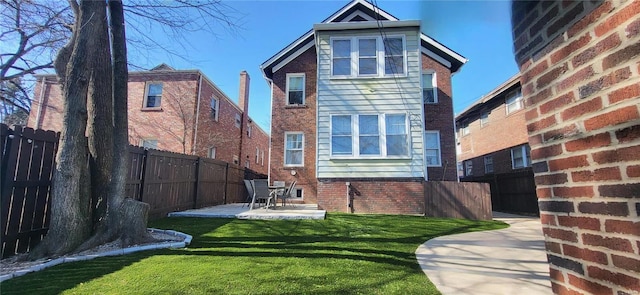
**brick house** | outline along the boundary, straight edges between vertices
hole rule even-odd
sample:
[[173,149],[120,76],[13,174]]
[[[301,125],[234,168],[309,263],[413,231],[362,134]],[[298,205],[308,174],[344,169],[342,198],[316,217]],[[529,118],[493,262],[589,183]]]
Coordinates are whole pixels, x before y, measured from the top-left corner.
[[523,101],[521,91],[520,76],[518,73],[476,101],[456,116],[458,171],[461,181],[484,182],[490,183],[492,194],[492,210],[511,212],[528,213],[538,214],[538,209],[530,153]]
[[[179,153],[191,154],[220,160],[241,165],[263,174],[267,174],[269,135],[248,117],[249,89],[249,75],[244,71],[240,73],[239,105],[237,105],[199,70],[177,70],[162,64],[149,71],[129,72],[128,93],[129,138],[131,144]],[[56,75],[38,75],[31,111],[26,126],[36,129],[61,130],[63,104],[61,92]]]
[[304,203],[317,203],[319,207],[331,211],[370,213],[421,213],[424,205],[424,180],[456,180],[456,162],[451,89],[451,76],[466,62],[465,58],[420,32],[420,21],[402,21],[366,1],[355,0],[345,6],[263,63],[261,67],[265,78],[272,88],[271,154],[269,176],[270,180],[297,181],[297,197]]
[[525,101],[527,127],[543,232],[545,237],[553,293],[559,294],[640,294],[640,27],[640,1],[605,0],[601,1],[513,1],[512,18],[515,57],[520,69],[523,96]]

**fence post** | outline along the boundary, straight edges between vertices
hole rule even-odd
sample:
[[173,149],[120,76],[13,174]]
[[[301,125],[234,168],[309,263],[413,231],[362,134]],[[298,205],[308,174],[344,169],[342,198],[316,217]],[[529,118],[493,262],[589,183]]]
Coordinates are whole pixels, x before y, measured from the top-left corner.
[[194,194],[193,205],[193,209],[197,209],[197,203],[199,191],[200,179],[200,174],[201,176],[200,169],[201,165],[200,164],[201,159],[202,158],[198,157],[195,162],[196,167],[195,168],[195,183]]
[[224,191],[223,204],[227,204],[227,191],[228,187],[229,171],[229,163],[226,163],[225,166],[225,174]]

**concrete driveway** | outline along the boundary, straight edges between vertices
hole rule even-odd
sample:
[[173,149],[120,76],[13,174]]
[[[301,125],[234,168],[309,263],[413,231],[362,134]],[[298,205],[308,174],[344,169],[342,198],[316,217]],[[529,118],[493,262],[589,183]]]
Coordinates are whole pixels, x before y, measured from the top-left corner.
[[442,294],[472,294],[476,295],[485,294],[552,294],[549,278],[549,267],[546,257],[544,240],[539,219],[530,217],[494,212],[494,219],[507,223],[511,226],[507,229],[461,234],[441,237],[430,240],[420,246],[416,251],[416,256],[420,265],[425,273]]

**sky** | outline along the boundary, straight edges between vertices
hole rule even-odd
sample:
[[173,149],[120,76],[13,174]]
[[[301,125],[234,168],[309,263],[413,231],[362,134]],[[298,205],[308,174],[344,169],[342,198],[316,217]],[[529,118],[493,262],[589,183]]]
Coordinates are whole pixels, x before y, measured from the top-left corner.
[[[162,52],[146,53],[130,52],[129,62],[149,68],[165,63],[177,69],[199,69],[237,104],[240,72],[245,69],[251,77],[249,115],[265,132],[270,133],[270,89],[259,68],[262,63],[312,28],[313,24],[320,22],[347,4],[349,0],[337,1],[244,1],[233,0],[226,3],[237,12],[239,30],[232,32],[220,26],[216,37],[201,31],[184,35],[189,45],[178,50],[185,53],[179,57]],[[457,1],[453,0],[431,1],[393,1],[377,0],[377,6],[401,20],[421,20],[421,31],[470,60],[452,77],[454,112],[459,113],[475,101],[517,73],[518,69],[514,60],[510,21],[510,1],[504,0],[478,1]],[[176,42],[157,32],[158,43],[170,44]]]

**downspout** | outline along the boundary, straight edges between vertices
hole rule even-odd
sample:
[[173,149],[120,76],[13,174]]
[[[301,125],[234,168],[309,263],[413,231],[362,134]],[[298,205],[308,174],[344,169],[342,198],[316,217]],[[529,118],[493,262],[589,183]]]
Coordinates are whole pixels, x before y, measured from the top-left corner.
[[194,134],[193,137],[192,152],[190,152],[194,155],[196,154],[197,136],[198,126],[199,112],[201,99],[202,79],[203,74],[201,73],[200,72],[199,79],[198,90],[197,99],[196,114],[195,121],[195,125],[193,129]]
[[43,76],[41,82],[42,80],[41,90],[36,120],[35,124],[34,129],[40,129],[40,119],[43,105],[44,95],[46,84],[46,80],[44,76]]

